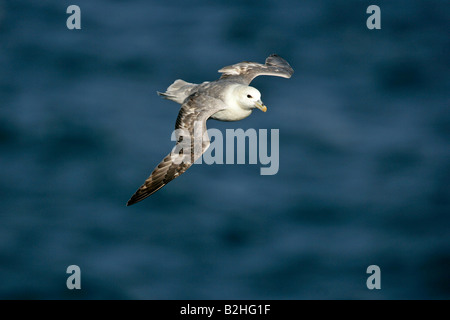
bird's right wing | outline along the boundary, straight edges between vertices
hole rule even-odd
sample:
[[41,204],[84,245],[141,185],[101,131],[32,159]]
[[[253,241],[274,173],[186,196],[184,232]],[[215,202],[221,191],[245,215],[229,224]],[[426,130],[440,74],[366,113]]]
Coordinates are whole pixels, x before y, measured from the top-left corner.
[[191,95],[182,106],[178,115],[175,126],[177,139],[176,146],[159,164],[144,183],[127,202],[127,206],[134,204],[142,200],[151,195],[182,174],[198,159],[209,146],[210,142],[206,133],[206,121],[210,116],[218,111],[225,109],[225,104],[220,100],[197,92]]

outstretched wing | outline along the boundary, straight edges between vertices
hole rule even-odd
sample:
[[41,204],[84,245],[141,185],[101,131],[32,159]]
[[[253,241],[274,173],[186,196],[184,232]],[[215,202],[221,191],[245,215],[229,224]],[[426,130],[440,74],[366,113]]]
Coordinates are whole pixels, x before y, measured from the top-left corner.
[[286,78],[290,78],[294,72],[294,71],[287,61],[275,54],[271,54],[266,60],[264,65],[259,63],[251,62],[241,62],[230,66],[226,66],[218,71],[223,74],[220,79],[227,79],[247,85],[256,77],[262,75],[277,76]]
[[177,137],[177,142],[175,147],[159,164],[144,183],[127,202],[127,206],[134,204],[142,200],[151,195],[182,174],[200,157],[209,146],[210,142],[206,132],[206,121],[212,114],[225,108],[224,103],[220,100],[201,94],[197,92],[190,96],[182,106],[177,118],[175,128],[175,133]]

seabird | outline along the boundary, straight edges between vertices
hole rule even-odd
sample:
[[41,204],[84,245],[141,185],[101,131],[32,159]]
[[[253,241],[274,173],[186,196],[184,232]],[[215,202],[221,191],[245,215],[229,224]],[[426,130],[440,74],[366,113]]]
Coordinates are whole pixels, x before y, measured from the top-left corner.
[[[249,85],[254,78],[261,75],[266,75],[290,78],[294,71],[287,61],[273,53],[266,59],[265,64],[244,61],[233,65],[224,67],[218,71],[223,74],[218,80],[197,84],[189,83],[180,79],[171,84],[164,93],[158,92],[161,97],[180,103],[181,107],[176,121],[175,128],[178,133],[176,146],[158,165],[144,183],[127,202],[127,206],[134,204],[148,197],[185,172],[204,152],[210,146],[210,141],[206,131],[206,121],[210,118],[223,121],[236,121],[241,120],[249,116],[255,107],[266,113],[267,108],[261,100],[261,94],[257,89]],[[190,155],[183,155],[183,149],[178,148],[182,142],[190,141]],[[194,139],[201,139],[201,150],[195,150]],[[201,124],[200,136],[196,137],[194,128],[195,124]]]

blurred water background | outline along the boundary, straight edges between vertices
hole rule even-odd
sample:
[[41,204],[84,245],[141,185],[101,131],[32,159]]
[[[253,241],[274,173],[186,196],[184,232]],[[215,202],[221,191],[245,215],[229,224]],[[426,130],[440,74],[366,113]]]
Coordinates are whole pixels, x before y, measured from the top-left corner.
[[[0,299],[450,299],[450,219],[449,7],[447,1],[312,1],[178,1],[55,1],[0,1]],[[274,176],[260,176],[260,165],[198,165],[148,199],[131,207],[124,207],[127,200],[172,147],[171,135],[179,106],[156,96],[177,78],[196,83],[217,78],[219,68],[245,60],[261,62],[271,53],[279,53],[296,71],[291,79],[259,77],[251,84],[261,90],[268,113],[256,112],[243,121],[231,123],[209,122],[209,128],[280,129],[280,171]],[[381,7],[381,30],[366,29],[366,8],[373,3]],[[81,290],[66,289],[66,267],[73,264],[81,266]],[[73,3],[81,8],[81,30],[66,29],[66,8]],[[366,289],[366,268],[373,264],[381,267],[381,290]]]

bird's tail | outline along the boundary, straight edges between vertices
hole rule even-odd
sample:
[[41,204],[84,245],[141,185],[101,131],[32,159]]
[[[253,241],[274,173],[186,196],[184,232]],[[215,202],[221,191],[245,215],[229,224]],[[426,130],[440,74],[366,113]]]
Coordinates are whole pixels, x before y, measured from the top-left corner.
[[174,101],[180,104],[182,104],[184,101],[193,91],[198,85],[197,84],[189,83],[183,80],[179,79],[178,79],[167,88],[166,92],[162,93],[161,92],[157,92],[158,94],[166,99]]

